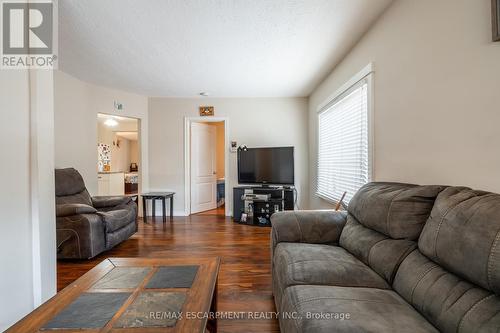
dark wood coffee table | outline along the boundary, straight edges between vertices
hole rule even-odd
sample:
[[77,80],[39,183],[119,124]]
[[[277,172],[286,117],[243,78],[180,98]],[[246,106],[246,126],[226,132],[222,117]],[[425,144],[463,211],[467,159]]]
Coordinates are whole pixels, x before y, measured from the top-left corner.
[[220,263],[219,257],[205,259],[199,258],[181,259],[125,258],[110,258],[105,260],[49,300],[6,331],[27,333],[34,332],[64,333],[71,332],[128,332],[132,333],[161,332],[205,332],[206,328],[212,333],[217,331],[216,313],[217,280]]

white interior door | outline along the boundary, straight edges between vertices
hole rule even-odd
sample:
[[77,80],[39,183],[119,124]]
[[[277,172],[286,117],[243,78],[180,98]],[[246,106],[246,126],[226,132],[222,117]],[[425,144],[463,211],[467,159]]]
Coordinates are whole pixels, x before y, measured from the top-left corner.
[[217,208],[216,207],[216,127],[202,123],[192,123],[191,126],[191,214]]

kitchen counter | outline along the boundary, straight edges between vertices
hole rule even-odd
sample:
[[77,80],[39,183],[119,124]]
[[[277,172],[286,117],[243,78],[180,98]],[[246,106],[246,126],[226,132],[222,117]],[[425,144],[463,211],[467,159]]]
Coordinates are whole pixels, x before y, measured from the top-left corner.
[[124,172],[120,171],[112,171],[108,172],[98,172],[98,195],[102,196],[111,195],[124,195],[125,191]]

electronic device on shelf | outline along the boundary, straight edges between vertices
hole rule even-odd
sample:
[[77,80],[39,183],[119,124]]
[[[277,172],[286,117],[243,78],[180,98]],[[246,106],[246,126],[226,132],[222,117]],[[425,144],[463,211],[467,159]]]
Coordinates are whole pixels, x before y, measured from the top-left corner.
[[271,199],[271,194],[260,194],[246,193],[242,196],[242,200],[256,200],[267,201]]

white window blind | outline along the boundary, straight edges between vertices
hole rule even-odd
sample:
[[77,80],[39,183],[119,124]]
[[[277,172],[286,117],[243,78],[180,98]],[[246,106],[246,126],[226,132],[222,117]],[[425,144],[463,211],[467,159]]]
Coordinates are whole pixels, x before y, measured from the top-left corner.
[[360,187],[369,181],[370,174],[368,128],[368,80],[363,79],[337,98],[329,105],[327,105],[319,115],[318,177],[317,190],[317,195],[327,200],[338,201],[344,192],[348,192],[344,200],[347,204]]

